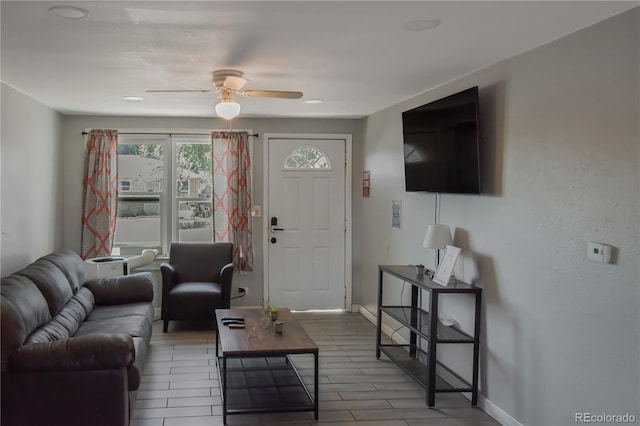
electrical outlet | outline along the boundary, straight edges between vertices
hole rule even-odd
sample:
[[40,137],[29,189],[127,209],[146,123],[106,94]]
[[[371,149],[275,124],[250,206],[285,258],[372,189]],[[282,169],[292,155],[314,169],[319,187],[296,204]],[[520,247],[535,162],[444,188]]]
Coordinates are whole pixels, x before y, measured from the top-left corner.
[[248,288],[246,287],[238,287],[238,293],[243,296],[246,296],[248,293]]

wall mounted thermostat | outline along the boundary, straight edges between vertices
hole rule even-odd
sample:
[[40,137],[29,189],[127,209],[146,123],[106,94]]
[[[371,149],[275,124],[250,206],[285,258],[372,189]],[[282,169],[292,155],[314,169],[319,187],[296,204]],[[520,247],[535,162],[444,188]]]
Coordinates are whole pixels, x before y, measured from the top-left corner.
[[588,242],[588,259],[598,262],[605,263],[610,263],[611,259],[611,246],[605,244],[594,242]]

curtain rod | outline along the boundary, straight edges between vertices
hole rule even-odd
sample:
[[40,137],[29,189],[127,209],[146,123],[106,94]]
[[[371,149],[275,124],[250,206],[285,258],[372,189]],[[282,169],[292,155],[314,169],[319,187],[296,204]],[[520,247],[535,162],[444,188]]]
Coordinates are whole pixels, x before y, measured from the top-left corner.
[[[196,136],[209,136],[212,132],[206,133],[187,133],[177,132],[173,133],[161,132],[119,132],[118,135],[166,135],[171,136],[175,135]],[[257,133],[253,134],[249,134],[249,136],[256,137],[260,135]],[[81,135],[88,135],[90,132],[83,131]]]

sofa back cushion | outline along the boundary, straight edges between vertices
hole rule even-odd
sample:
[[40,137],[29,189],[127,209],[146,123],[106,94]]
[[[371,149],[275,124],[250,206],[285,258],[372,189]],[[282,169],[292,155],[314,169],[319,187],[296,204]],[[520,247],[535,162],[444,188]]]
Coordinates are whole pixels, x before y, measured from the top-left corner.
[[69,249],[60,249],[41,258],[41,260],[48,261],[52,263],[60,269],[66,277],[72,289],[74,295],[84,284],[86,280],[86,267],[80,256],[75,252]]
[[53,263],[45,259],[41,258],[20,271],[16,272],[17,275],[22,275],[30,279],[38,288],[46,300],[49,307],[51,318],[58,314],[73,295],[72,287],[64,273]]
[[2,372],[6,371],[9,355],[15,350],[22,345],[28,335],[49,321],[51,317],[47,301],[34,283],[26,277],[15,274],[2,278],[0,286],[0,312],[1,366]]

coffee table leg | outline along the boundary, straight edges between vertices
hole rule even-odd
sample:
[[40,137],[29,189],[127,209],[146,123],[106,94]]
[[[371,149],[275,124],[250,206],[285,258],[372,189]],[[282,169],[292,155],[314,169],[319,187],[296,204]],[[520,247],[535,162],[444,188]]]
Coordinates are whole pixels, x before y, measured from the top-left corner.
[[314,356],[314,401],[315,405],[314,416],[315,420],[318,420],[318,416],[319,412],[318,413],[319,402],[318,398],[319,390],[318,375],[319,377],[318,369],[319,371],[319,360],[318,353],[317,351],[313,354]]
[[216,364],[217,366],[218,358],[218,351],[219,333],[216,325],[215,339],[216,337],[215,354]]
[[227,424],[226,418],[227,416],[227,378],[226,374],[227,368],[227,360],[224,355],[222,358],[222,389],[223,421],[223,425]]

